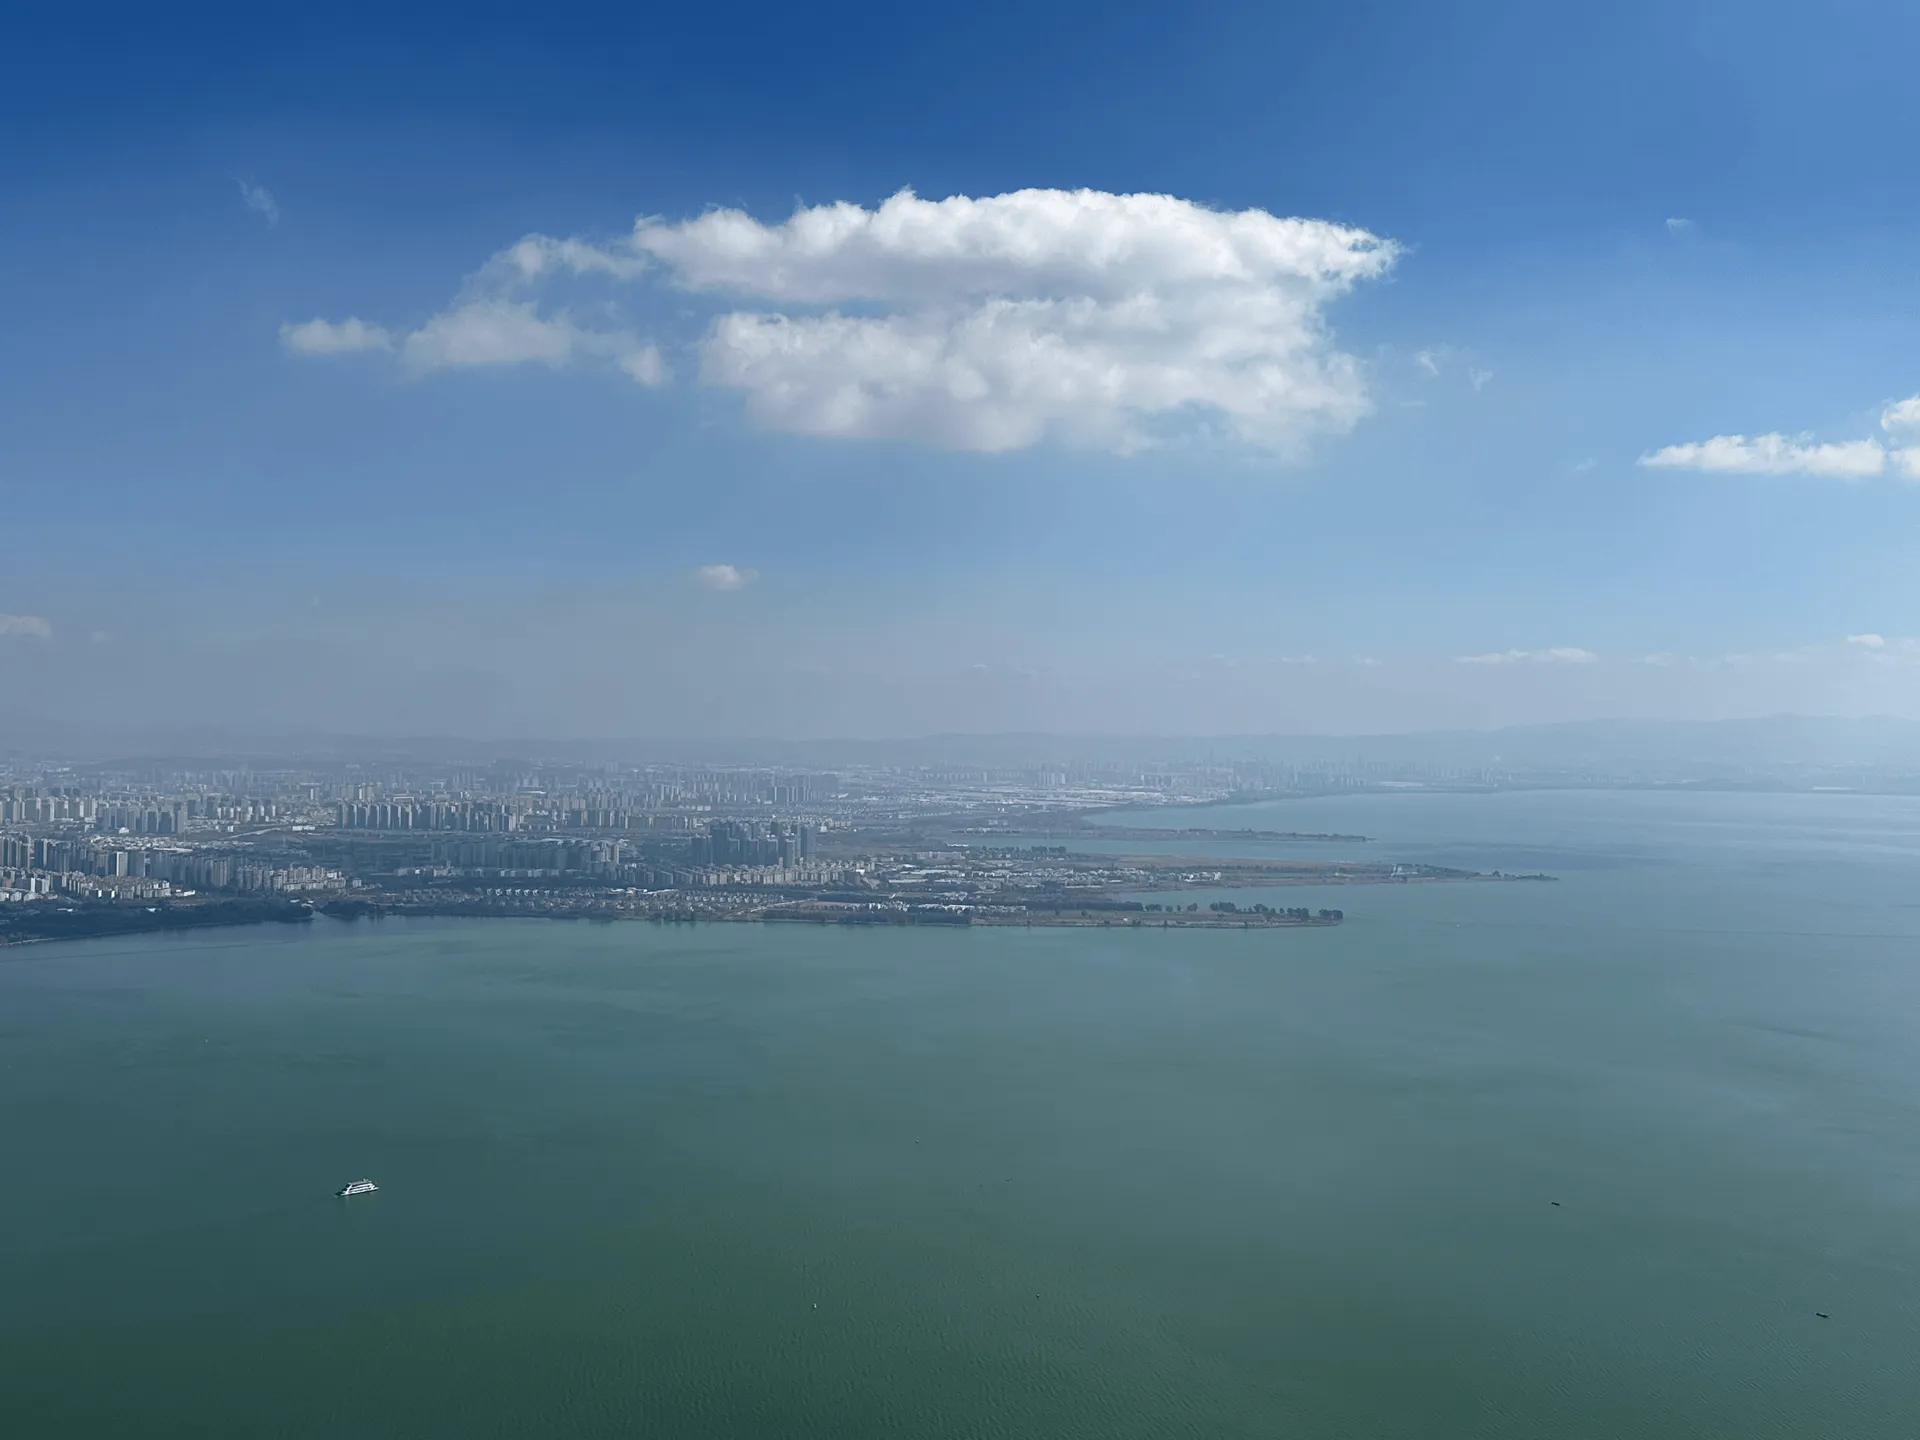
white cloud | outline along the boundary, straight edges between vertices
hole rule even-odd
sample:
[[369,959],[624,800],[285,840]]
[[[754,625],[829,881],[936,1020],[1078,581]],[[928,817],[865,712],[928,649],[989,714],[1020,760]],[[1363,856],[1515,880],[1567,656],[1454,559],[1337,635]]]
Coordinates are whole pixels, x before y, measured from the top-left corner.
[[1889,459],[1894,468],[1908,478],[1920,480],[1920,442],[1920,420],[1920,394],[1888,405],[1883,409],[1880,419],[1881,428],[1891,435],[1902,437],[1908,442],[1904,447],[1889,450]]
[[1891,471],[1920,481],[1920,434],[1920,394],[1883,406],[1879,421],[1881,430],[1891,436],[1910,438],[1906,445],[1869,438],[1842,442],[1814,443],[1806,436],[1789,436],[1777,432],[1751,437],[1736,434],[1717,436],[1702,442],[1672,445],[1641,456],[1641,466],[1690,469],[1709,473],[1802,474],[1844,479],[1863,479]]
[[1669,234],[1682,235],[1695,230],[1695,222],[1690,219],[1679,217],[1668,217],[1664,222]]
[[1392,266],[1397,247],[1363,230],[1259,211],[1219,212],[1171,196],[1028,190],[991,197],[927,201],[903,190],[872,210],[844,203],[801,209],[780,225],[766,225],[738,210],[718,210],[678,225],[643,219],[632,240],[687,289],[742,294],[772,305],[719,316],[701,347],[704,379],[745,391],[752,414],[770,427],[814,435],[913,440],[956,449],[1002,452],[1049,439],[1125,452],[1151,444],[1158,428],[1207,415],[1254,444],[1287,450],[1314,433],[1347,430],[1370,408],[1356,360],[1330,346],[1322,314],[1326,303]]
[[316,318],[305,322],[282,324],[280,331],[281,342],[286,348],[302,354],[326,355],[379,350],[391,350],[395,339],[387,330],[352,317],[338,323]]
[[1881,428],[1890,433],[1920,432],[1920,395],[1916,395],[1890,404],[1883,409],[1880,419]]
[[408,366],[416,370],[536,362],[554,366],[564,365],[583,344],[593,344],[593,338],[564,318],[542,319],[533,303],[480,298],[437,315],[406,337],[401,351]]
[[443,311],[403,337],[355,318],[335,322],[319,319],[281,326],[281,339],[288,349],[307,354],[324,355],[397,350],[407,369],[417,374],[437,369],[537,363],[559,368],[583,357],[611,360],[642,385],[662,384],[668,371],[658,350],[623,332],[588,329],[577,324],[570,315],[542,316],[533,301],[480,296]]
[[[1462,361],[1461,353],[1452,346],[1440,345],[1416,351],[1413,360],[1429,378],[1436,378]],[[1467,364],[1464,372],[1472,389],[1478,394],[1494,376],[1493,369]]]
[[1920,394],[1886,405],[1880,416],[1880,427],[1890,435],[1903,438],[1908,442],[1904,447],[1889,450],[1888,457],[1893,468],[1907,478],[1920,480],[1920,442],[1920,413]]
[[1838,649],[1878,665],[1908,668],[1920,663],[1920,641],[1910,637],[1891,637],[1875,633],[1847,634],[1844,646],[1804,647],[1807,654],[1813,654]]
[[[1148,446],[1169,431],[1216,427],[1260,447],[1291,451],[1316,434],[1347,431],[1371,408],[1358,362],[1332,345],[1323,316],[1328,303],[1393,266],[1398,247],[1362,229],[1256,211],[1222,212],[1171,196],[1031,190],[929,202],[903,190],[872,209],[846,203],[806,207],[770,226],[739,210],[714,210],[683,223],[643,217],[629,236],[607,245],[531,234],[495,256],[474,276],[461,302],[397,342],[413,368],[540,361],[553,365],[589,353],[617,364],[644,385],[664,381],[668,366],[658,350],[627,335],[543,314],[529,291],[554,282],[629,282],[650,275],[686,291],[729,297],[698,343],[700,378],[745,393],[750,413],[771,428],[823,436],[902,439],[962,450],[1005,451],[1048,440],[1125,452]],[[341,328],[312,322],[286,329],[321,343]],[[295,341],[295,349],[379,348]]]
[[1487,666],[1518,664],[1590,664],[1598,662],[1598,655],[1583,648],[1562,646],[1536,650],[1511,649],[1504,651],[1461,656],[1456,663]]
[[39,640],[50,640],[54,632],[50,622],[39,616],[0,613],[0,638],[21,638]]
[[1688,469],[1709,473],[1802,474],[1845,479],[1865,478],[1883,473],[1887,454],[1878,442],[1871,439],[1833,443],[1813,443],[1774,432],[1750,438],[1743,435],[1720,435],[1703,442],[1672,445],[1642,456],[1639,463],[1647,467]]
[[1669,668],[1680,663],[1681,657],[1671,652],[1653,652],[1637,658],[1634,663],[1657,668]]
[[576,276],[598,274],[620,279],[633,279],[650,267],[650,259],[626,246],[617,251],[576,239],[558,239],[534,233],[491,258],[482,277],[498,282],[531,283],[562,270]]
[[662,384],[668,377],[668,372],[660,352],[655,346],[645,345],[622,356],[619,362],[621,368],[640,384],[651,387]]
[[717,563],[699,566],[693,573],[693,582],[702,588],[714,591],[738,591],[753,583],[759,577],[756,570],[743,568],[730,564]]
[[1389,268],[1397,248],[1364,231],[1317,220],[1279,219],[1264,211],[1219,212],[1167,195],[1118,195],[1097,191],[1026,190],[982,199],[960,196],[929,202],[904,189],[873,210],[844,202],[801,209],[783,224],[767,226],[741,211],[717,210],[678,225],[643,219],[635,228],[634,245],[673,267],[680,282],[692,288],[732,290],[778,300],[825,304],[856,300],[921,303],[965,296],[1072,293],[1112,302],[1181,285],[1300,288],[1312,299]]
[[277,224],[281,213],[274,197],[265,187],[252,184],[244,180],[237,180],[239,191],[246,208],[262,216],[270,226]]

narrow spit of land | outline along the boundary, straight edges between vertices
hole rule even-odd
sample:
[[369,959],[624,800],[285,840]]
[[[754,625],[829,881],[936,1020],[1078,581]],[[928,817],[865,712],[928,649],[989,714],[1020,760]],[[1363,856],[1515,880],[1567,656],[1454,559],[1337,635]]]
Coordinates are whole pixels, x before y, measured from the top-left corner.
[[[48,901],[0,906],[0,945],[275,921],[301,923],[319,913],[346,919],[380,915],[876,925],[1122,926],[1169,929],[1303,928],[1339,924],[1343,911],[1188,899],[1189,892],[1228,889],[1550,880],[1547,875],[1508,875],[1384,861],[1209,857],[1075,852],[1065,845],[988,846],[976,835],[917,848],[868,833],[857,838],[870,846],[830,885],[734,883],[653,890],[535,877],[477,883],[382,876],[348,894],[312,900],[183,898],[138,904]],[[1075,824],[1072,837],[1223,841],[1294,839],[1362,841],[1365,837],[1198,829],[1162,830]],[[995,827],[994,840],[1008,839],[1008,829]]]
[[1240,929],[1322,927],[1342,924],[1345,912],[1337,909],[1277,908],[1214,903],[1203,909],[1184,910],[1156,904],[1116,902],[1104,905],[1093,903],[1052,908],[1021,907],[962,909],[937,905],[866,908],[809,902],[790,902],[737,918],[768,922],[858,925],[926,925],[1188,929]]
[[1243,828],[1230,830],[1206,827],[1152,827],[1103,824],[1089,820],[1048,825],[1029,823],[1005,826],[967,828],[955,833],[968,837],[1073,840],[1174,841],[1289,843],[1370,843],[1366,835],[1329,832],[1299,832]]
[[1047,854],[1043,863],[1009,864],[1004,857],[988,851],[957,860],[953,855],[927,856],[860,883],[818,887],[744,886],[672,891],[598,891],[520,887],[465,891],[443,887],[391,890],[322,905],[334,915],[539,916],[609,920],[760,922],[869,925],[1133,926],[1147,928],[1290,928],[1339,924],[1343,911],[1188,898],[1193,892],[1280,887],[1547,881],[1551,876],[1475,872],[1434,866],[1296,860]]
[[1028,814],[982,823],[977,816],[966,812],[933,812],[904,821],[864,824],[845,838],[883,849],[910,850],[938,844],[1003,845],[1015,842],[1065,844],[1099,841],[1291,844],[1370,844],[1369,836],[1338,832],[1305,832],[1241,827],[1116,825],[1105,821],[1101,810]]

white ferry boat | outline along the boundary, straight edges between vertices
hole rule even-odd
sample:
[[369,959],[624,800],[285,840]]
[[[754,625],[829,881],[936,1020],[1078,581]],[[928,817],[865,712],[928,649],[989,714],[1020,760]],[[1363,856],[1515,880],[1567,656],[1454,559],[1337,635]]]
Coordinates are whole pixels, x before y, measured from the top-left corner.
[[343,1198],[374,1192],[378,1189],[377,1185],[369,1179],[361,1179],[350,1183],[336,1192],[337,1196]]

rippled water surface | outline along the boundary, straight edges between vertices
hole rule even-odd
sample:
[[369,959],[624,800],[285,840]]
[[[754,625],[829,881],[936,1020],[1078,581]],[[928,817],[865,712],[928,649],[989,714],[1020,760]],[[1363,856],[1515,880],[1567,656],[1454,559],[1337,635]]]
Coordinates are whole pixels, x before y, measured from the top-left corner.
[[[1274,891],[1289,903],[1340,904],[1350,921],[1328,931],[834,930],[397,921],[20,948],[0,954],[0,1413],[18,1436],[704,1436],[1911,1437],[1920,1387],[1920,802],[1841,796],[1400,795],[1189,813],[1181,822],[1369,834],[1368,857],[1558,874],[1559,881]],[[348,1203],[331,1192],[364,1173],[383,1189]]]

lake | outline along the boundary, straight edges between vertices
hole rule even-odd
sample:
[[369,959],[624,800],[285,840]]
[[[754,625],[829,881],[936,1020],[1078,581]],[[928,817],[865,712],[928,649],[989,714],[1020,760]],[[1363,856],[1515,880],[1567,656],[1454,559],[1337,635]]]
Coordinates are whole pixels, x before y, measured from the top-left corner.
[[[1558,882],[1231,891],[1347,911],[1337,930],[869,930],[394,920],[23,947],[0,956],[0,1413],[18,1436],[959,1437],[1910,1437],[1920,1393],[1920,801],[1849,796],[1522,792],[1378,795],[1133,816],[1139,822],[1361,832],[1367,846],[1250,845],[1234,853],[1340,855],[1559,875]],[[364,1174],[383,1188],[343,1203],[332,1192]]]

